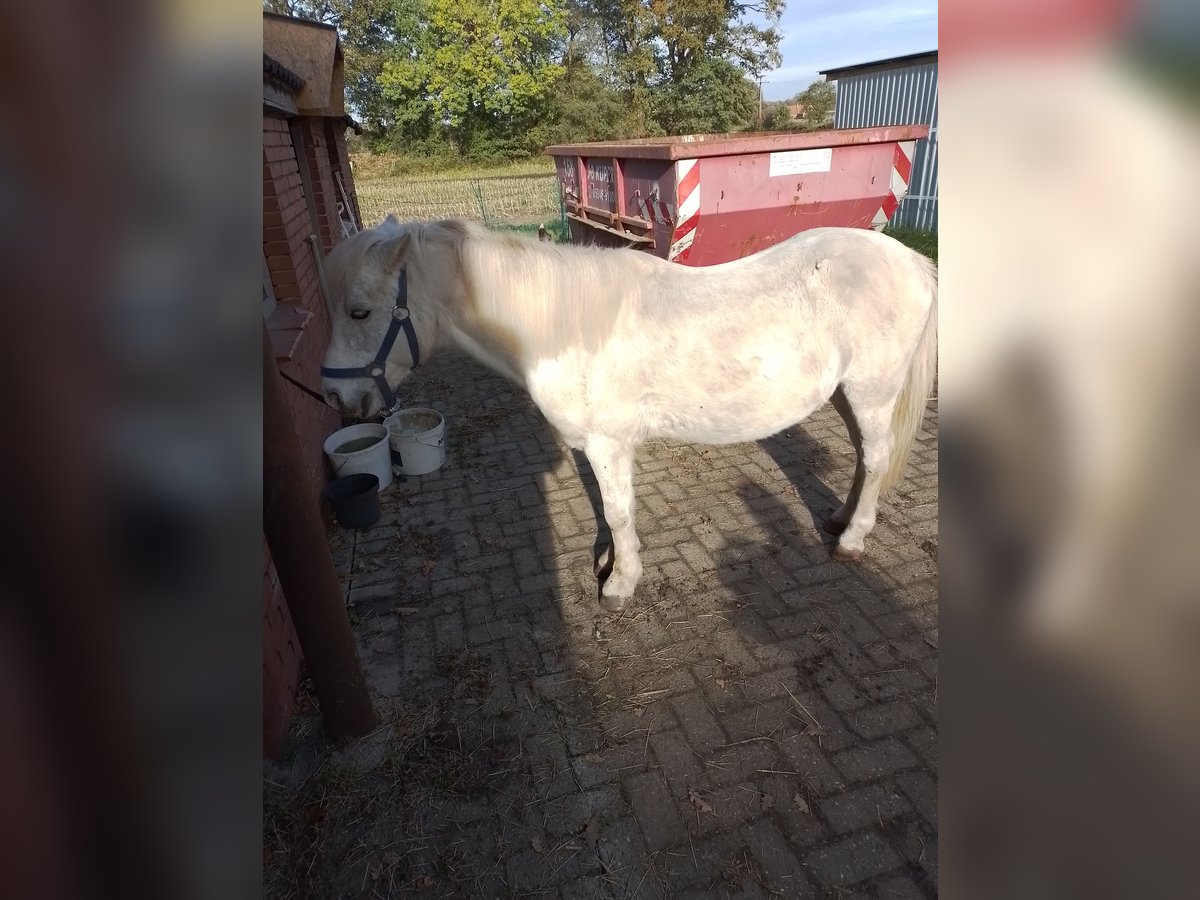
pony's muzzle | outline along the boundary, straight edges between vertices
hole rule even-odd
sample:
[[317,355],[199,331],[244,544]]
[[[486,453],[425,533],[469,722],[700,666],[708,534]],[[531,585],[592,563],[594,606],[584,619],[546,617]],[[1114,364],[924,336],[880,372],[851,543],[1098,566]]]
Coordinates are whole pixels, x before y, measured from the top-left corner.
[[364,419],[368,417],[374,402],[371,391],[366,391],[356,398],[352,397],[348,398],[344,397],[341,392],[335,389],[329,389],[324,392],[325,400],[341,414]]

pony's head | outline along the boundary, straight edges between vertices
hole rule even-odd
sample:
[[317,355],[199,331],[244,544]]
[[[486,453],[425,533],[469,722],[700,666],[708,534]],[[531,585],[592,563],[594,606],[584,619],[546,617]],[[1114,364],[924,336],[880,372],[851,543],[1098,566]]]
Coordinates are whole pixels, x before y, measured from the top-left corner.
[[368,418],[392,403],[391,393],[434,348],[438,331],[438,310],[446,279],[444,254],[417,252],[422,243],[422,225],[401,223],[392,215],[382,224],[349,237],[334,247],[325,260],[331,330],[331,338],[322,369],[324,394],[331,404],[348,414]]

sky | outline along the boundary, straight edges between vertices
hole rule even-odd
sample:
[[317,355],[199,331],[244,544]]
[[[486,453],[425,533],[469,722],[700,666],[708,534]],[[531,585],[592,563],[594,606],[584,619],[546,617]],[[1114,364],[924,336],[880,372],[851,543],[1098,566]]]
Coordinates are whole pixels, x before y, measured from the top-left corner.
[[822,77],[818,70],[937,49],[937,0],[789,0],[780,22],[782,66],[763,76],[763,97],[769,101],[789,98]]

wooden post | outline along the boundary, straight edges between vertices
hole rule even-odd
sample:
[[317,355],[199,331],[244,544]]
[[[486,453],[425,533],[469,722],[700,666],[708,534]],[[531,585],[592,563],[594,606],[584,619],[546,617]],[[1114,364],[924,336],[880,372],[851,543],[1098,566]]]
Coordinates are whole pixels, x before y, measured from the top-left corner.
[[263,335],[263,372],[264,484],[263,529],[328,729],[333,738],[339,741],[365,736],[378,726],[346,611],[340,584],[336,576],[317,501],[304,468],[301,453],[269,337],[264,326]]

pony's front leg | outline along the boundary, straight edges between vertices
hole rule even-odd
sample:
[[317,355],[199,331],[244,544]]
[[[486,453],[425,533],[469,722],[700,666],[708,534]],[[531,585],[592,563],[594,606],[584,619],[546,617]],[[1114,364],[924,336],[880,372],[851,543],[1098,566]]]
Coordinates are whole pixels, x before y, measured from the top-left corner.
[[642,567],[639,556],[640,544],[634,527],[635,507],[632,478],[633,446],[607,437],[595,436],[586,440],[584,449],[598,482],[603,503],[605,519],[612,533],[613,551],[613,568],[602,589],[601,603],[606,609],[617,611],[623,608],[632,596],[642,573]]

